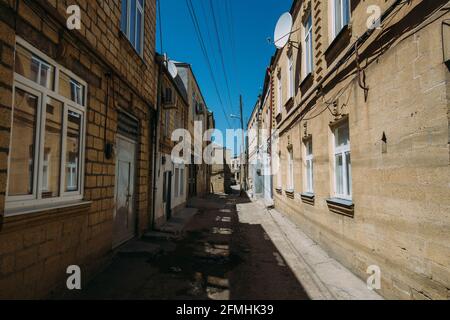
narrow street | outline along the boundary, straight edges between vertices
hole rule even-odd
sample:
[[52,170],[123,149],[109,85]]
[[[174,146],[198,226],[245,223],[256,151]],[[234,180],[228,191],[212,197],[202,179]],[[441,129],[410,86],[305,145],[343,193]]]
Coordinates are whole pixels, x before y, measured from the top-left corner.
[[181,233],[176,234],[162,233],[150,233],[142,240],[137,241],[141,244],[132,248],[141,248],[144,240],[151,250],[119,250],[115,256],[111,265],[80,291],[63,296],[67,299],[176,299],[198,300],[209,299],[215,300],[270,299],[278,300],[295,299],[309,299],[305,291],[261,225],[243,223],[239,221],[237,206],[251,202],[246,198],[241,198],[236,195],[212,195],[205,199],[196,199],[197,212],[186,225]]

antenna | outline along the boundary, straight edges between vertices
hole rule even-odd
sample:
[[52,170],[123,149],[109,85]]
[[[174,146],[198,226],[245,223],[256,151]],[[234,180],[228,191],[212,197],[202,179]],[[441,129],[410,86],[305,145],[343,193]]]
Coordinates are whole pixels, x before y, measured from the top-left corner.
[[289,41],[290,39],[290,35],[292,34],[293,20],[291,15],[289,12],[285,12],[279,19],[276,25],[274,35],[274,45],[278,48],[276,49],[280,49],[284,48]]

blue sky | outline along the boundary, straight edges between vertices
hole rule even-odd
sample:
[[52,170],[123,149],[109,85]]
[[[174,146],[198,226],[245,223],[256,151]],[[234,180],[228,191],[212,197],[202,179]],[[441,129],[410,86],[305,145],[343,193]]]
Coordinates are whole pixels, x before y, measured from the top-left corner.
[[[214,112],[217,128],[223,131],[228,128],[236,128],[240,127],[239,119],[231,119],[230,114],[239,115],[239,94],[243,94],[245,127],[258,96],[261,92],[266,69],[275,50],[273,45],[267,43],[267,38],[272,37],[275,25],[280,15],[290,9],[293,0],[191,0],[198,20],[217,86],[217,90],[211,77],[187,5],[187,0],[160,0],[163,41],[163,46],[161,50],[159,32],[159,22],[157,30],[157,52],[166,52],[171,59],[191,64],[209,109]],[[226,77],[224,75],[217,37],[219,38],[223,55]],[[216,22],[218,33],[215,28],[214,15]],[[214,14],[211,10],[211,2],[214,9]],[[224,117],[228,114],[228,121]]]

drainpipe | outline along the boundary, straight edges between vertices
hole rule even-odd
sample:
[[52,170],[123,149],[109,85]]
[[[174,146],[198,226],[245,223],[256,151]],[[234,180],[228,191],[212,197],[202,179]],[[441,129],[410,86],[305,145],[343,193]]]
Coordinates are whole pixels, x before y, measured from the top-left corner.
[[158,154],[158,148],[160,128],[161,102],[161,93],[162,77],[163,65],[165,60],[164,56],[157,54],[155,59],[158,65],[157,91],[157,96],[156,115],[154,119],[154,123],[153,128],[154,131],[153,136],[153,166],[152,199],[151,227],[152,231],[155,229],[156,209],[156,202],[157,180],[157,171],[159,159]]
[[270,161],[270,192],[270,198],[273,199],[273,173],[272,144],[272,138],[273,116],[273,90],[272,75],[272,71],[270,67],[266,69],[268,74],[269,74],[270,96],[270,101],[269,108],[270,112],[269,133],[268,150],[268,154]]

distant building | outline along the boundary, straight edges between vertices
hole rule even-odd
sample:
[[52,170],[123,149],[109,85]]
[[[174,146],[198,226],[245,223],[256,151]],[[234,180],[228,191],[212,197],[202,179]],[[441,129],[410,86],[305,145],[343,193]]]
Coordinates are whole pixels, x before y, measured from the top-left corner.
[[211,193],[231,193],[231,179],[232,175],[231,164],[231,151],[217,144],[213,144],[213,163],[211,167]]
[[159,147],[156,166],[156,183],[154,227],[159,226],[185,207],[188,196],[188,168],[185,162],[182,154],[172,158],[172,150],[178,142],[172,141],[172,134],[174,130],[187,128],[189,119],[189,107],[187,91],[179,74],[174,79],[164,64],[161,68],[160,101],[159,132],[158,136],[159,140]]
[[191,65],[186,63],[177,62],[176,64],[180,78],[181,78],[186,88],[189,106],[189,115],[188,128],[191,135],[193,145],[196,138],[203,150],[199,150],[192,149],[192,159],[188,175],[189,182],[188,187],[188,192],[189,196],[206,196],[210,191],[210,167],[205,162],[203,158],[203,151],[208,146],[210,142],[204,141],[203,136],[206,131],[215,128],[215,123],[213,113],[209,111],[207,105],[193,71]]

